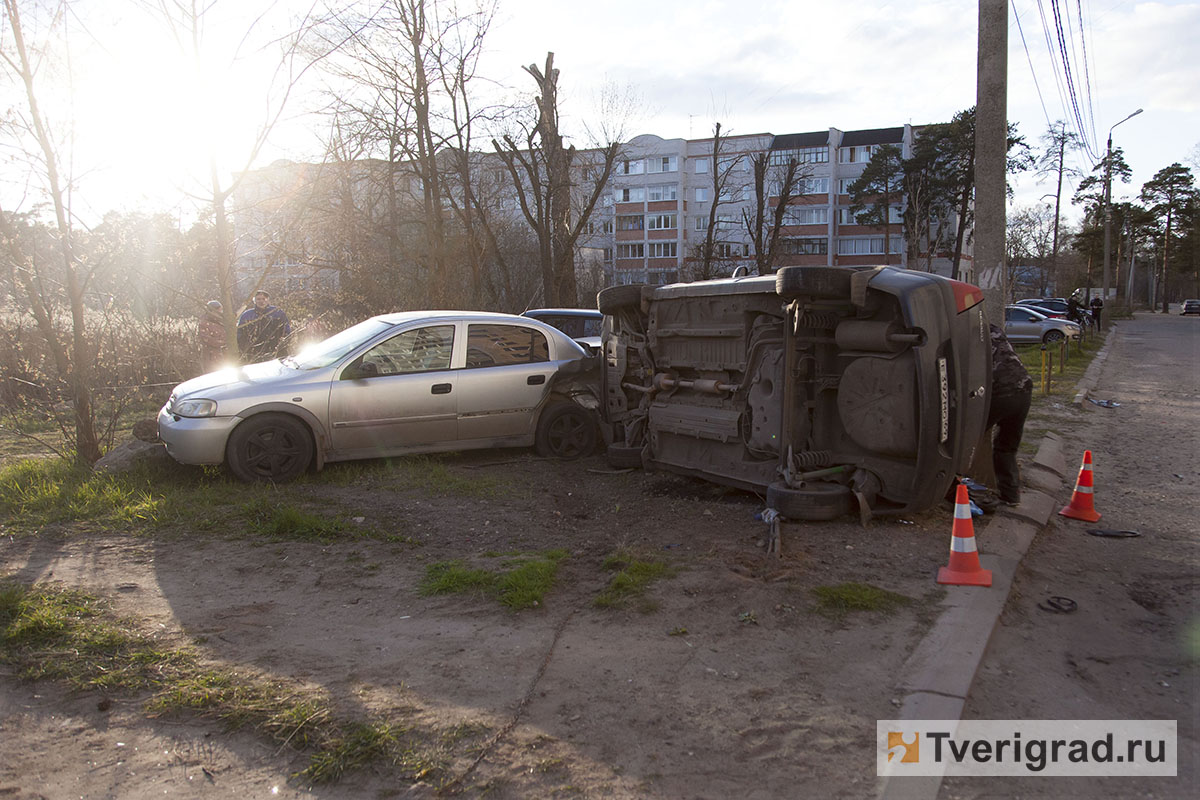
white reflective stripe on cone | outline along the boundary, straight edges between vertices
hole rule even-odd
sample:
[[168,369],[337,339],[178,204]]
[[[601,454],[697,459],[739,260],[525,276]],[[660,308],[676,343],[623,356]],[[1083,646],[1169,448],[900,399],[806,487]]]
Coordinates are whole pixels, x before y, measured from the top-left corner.
[[1075,491],[1079,493],[1094,494],[1094,487],[1090,486],[1077,486]]
[[957,552],[964,553],[977,552],[976,541],[974,537],[962,537],[952,536],[951,552]]
[[971,511],[969,505],[956,505],[955,510],[955,519],[971,519]]

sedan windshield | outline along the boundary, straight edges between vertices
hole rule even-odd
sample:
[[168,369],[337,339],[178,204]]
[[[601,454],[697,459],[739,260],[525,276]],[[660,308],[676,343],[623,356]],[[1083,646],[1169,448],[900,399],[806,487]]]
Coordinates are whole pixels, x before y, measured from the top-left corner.
[[319,369],[333,364],[379,334],[393,327],[392,323],[373,318],[363,321],[305,349],[293,358],[285,359],[285,363],[298,369]]

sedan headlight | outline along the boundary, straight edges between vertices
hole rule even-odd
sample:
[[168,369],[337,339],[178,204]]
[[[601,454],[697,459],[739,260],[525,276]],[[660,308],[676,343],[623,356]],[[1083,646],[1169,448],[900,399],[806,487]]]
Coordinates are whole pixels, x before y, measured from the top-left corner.
[[201,417],[210,417],[216,415],[217,405],[215,401],[207,399],[186,399],[177,401],[172,409],[172,413],[178,416],[194,418]]

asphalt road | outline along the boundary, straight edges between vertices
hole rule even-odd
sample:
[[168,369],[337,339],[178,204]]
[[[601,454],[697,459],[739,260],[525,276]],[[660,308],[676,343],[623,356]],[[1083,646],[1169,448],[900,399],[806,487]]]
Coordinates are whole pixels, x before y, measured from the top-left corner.
[[[1200,494],[1200,318],[1140,313],[1136,319],[1119,322],[1108,357],[1090,397],[1118,402],[1120,407],[1104,408],[1085,401],[1079,410],[1064,409],[1061,433],[1072,479],[1085,449],[1092,450],[1095,466],[1095,507],[1104,517],[1093,525],[1056,515],[1034,542],[1017,573],[1013,590],[968,697],[963,719],[1039,719],[1178,720],[1179,775],[1174,778],[946,778],[939,798],[1167,798],[1200,796],[1196,758],[1200,750],[1197,693],[1200,652],[1200,549],[1198,545]],[[1079,607],[1072,613],[1058,613],[1038,608],[1051,596],[1069,596]],[[1101,538],[1085,533],[1094,528],[1138,531],[1137,538]],[[1071,494],[1067,488],[1058,502],[1065,505]]]

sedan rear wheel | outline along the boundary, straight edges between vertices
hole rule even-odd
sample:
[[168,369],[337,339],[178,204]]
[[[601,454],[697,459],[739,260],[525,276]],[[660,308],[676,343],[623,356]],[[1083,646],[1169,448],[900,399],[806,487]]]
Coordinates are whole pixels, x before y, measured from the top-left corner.
[[1048,344],[1058,342],[1065,338],[1065,334],[1061,330],[1053,329],[1046,332],[1043,337],[1043,342]]
[[285,414],[267,413],[254,416],[239,424],[230,437],[226,452],[227,465],[236,477],[247,482],[264,481],[285,482],[293,480],[305,472],[311,463],[314,455],[314,444],[307,427],[300,420]]
[[570,460],[576,459],[590,454],[595,448],[597,435],[595,423],[587,412],[576,404],[567,402],[559,402],[547,408],[543,413],[539,422],[536,438],[536,450],[541,456]]

